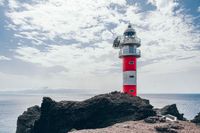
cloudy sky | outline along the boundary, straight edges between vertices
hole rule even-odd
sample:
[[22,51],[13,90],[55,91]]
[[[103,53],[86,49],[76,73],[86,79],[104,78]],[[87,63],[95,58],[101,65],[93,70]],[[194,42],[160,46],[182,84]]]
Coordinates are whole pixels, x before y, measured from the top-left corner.
[[112,90],[121,90],[122,82],[121,61],[118,57],[118,50],[112,48],[112,42],[116,36],[121,35],[126,28],[128,23],[132,23],[134,28],[137,32],[138,37],[142,39],[142,45],[140,48],[142,55],[138,60],[138,93],[200,93],[200,0],[115,0],[0,0],[0,90],[12,90],[35,89],[46,87],[52,88],[81,89],[88,89],[109,91]]

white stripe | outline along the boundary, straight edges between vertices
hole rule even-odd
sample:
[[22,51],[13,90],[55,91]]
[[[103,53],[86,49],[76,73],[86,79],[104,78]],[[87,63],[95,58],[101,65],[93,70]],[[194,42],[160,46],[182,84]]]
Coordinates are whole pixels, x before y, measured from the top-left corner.
[[136,85],[136,71],[124,71],[123,74],[123,85]]

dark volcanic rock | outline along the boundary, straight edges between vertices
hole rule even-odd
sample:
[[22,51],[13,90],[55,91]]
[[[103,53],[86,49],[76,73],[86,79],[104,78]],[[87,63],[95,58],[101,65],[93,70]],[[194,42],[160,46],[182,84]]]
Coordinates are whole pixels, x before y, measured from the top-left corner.
[[40,107],[38,106],[34,106],[29,108],[28,107],[27,111],[26,111],[21,115],[18,117],[17,124],[17,128],[16,133],[30,133],[31,129],[33,126],[35,121],[39,119],[40,115]]
[[163,133],[178,133],[178,130],[180,130],[184,129],[184,126],[178,123],[171,123],[163,125],[155,126],[156,131]]
[[158,116],[151,116],[146,118],[145,117],[144,122],[149,123],[153,123],[160,122],[160,120]]
[[[87,100],[81,102],[67,101],[56,102],[47,97],[43,98],[43,102],[41,106],[41,115],[39,119],[35,122],[34,126],[31,131],[33,133],[65,133],[73,129],[83,129],[100,128],[108,126],[116,123],[125,121],[130,120],[140,120],[146,118],[146,117],[155,115],[155,110],[154,112],[151,105],[150,105],[148,100],[142,99],[139,97],[133,97],[127,94],[122,93],[118,92],[112,92],[114,93],[98,95],[94,97]],[[23,131],[19,133],[24,133]]]
[[200,124],[200,112],[193,118],[195,119],[191,120],[194,124],[195,123]]
[[170,114],[177,117],[177,119],[181,120],[185,120],[186,119],[182,116],[185,114],[180,114],[177,108],[176,104],[171,104],[173,105],[168,105],[162,108],[157,110],[158,114],[165,115]]
[[162,123],[166,122],[166,119],[164,117],[157,115],[155,116],[151,116],[144,119],[144,122],[149,123]]

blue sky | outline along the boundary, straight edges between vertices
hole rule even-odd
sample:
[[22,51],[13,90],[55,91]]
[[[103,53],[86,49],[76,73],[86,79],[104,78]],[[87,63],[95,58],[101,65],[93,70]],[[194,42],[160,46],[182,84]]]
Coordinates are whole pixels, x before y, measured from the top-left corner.
[[142,53],[142,57],[138,59],[138,93],[200,93],[200,1],[198,0],[102,0],[37,0],[0,0],[0,82],[0,86],[1,90],[12,90],[35,89],[46,87],[52,88],[81,89],[88,89],[108,91],[115,90],[121,90],[122,82],[121,61],[118,57],[118,50],[112,49],[112,42],[117,35],[121,35],[126,28],[129,22],[133,24],[138,36],[142,41],[142,45],[140,49]]

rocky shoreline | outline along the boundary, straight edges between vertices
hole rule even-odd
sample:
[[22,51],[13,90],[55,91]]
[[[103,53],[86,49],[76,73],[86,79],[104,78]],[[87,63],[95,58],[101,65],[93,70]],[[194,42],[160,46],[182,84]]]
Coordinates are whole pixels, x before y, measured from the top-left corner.
[[[186,121],[182,114],[180,114],[175,104],[165,106],[161,109],[154,109],[152,105],[150,105],[149,100],[143,99],[139,97],[133,97],[127,94],[122,93],[118,92],[110,92],[112,93],[98,95],[86,100],[80,102],[78,101],[63,101],[57,102],[48,97],[44,97],[42,102],[41,107],[37,106],[30,107],[23,114],[18,117],[17,124],[17,128],[16,133],[66,133],[72,131],[79,133],[80,132],[110,132],[127,132],[139,132],[144,130],[148,133],[148,130],[158,132],[179,132],[188,130],[191,126],[195,133],[199,133],[197,131],[200,133],[200,128],[193,123],[197,123],[200,123],[200,112],[191,122]],[[167,114],[175,116],[179,120],[176,121],[179,125],[172,123],[168,121],[157,121],[160,119],[154,118],[160,115],[167,115]],[[128,126],[133,128],[123,128],[124,123],[129,123]],[[177,125],[177,129],[173,129],[173,126],[169,125]],[[134,125],[142,126],[140,128]],[[148,129],[142,128],[144,127],[148,127]],[[153,122],[147,122],[153,120]],[[119,127],[115,126],[118,125]]]

